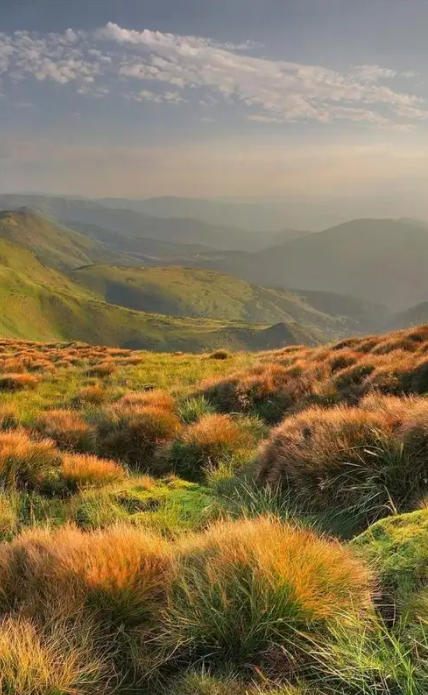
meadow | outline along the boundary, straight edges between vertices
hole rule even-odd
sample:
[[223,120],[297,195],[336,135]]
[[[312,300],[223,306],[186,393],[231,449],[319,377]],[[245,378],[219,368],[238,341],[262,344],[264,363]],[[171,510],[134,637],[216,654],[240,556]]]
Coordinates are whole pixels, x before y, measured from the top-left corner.
[[428,325],[385,335],[350,338],[325,347],[292,346],[258,353],[232,353],[222,349],[206,354],[164,354],[72,343],[42,343],[8,339],[0,340],[0,689],[3,695],[259,695],[423,695],[428,689]]

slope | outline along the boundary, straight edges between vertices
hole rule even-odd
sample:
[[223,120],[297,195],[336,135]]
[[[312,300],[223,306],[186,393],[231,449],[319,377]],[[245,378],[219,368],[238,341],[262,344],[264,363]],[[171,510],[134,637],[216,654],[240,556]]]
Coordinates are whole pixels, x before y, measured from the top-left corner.
[[95,242],[76,232],[60,226],[55,220],[44,218],[25,207],[15,211],[0,212],[0,239],[4,239],[25,249],[32,251],[41,262],[48,266],[63,269],[77,267],[86,263],[111,259],[114,255],[100,244]]
[[150,311],[175,316],[202,317],[223,320],[270,324],[293,321],[320,329],[325,337],[334,337],[356,328],[356,324],[350,320],[336,319],[315,309],[291,292],[254,286],[240,279],[229,275],[207,270],[169,266],[165,267],[128,268],[103,265],[93,265],[75,270],[71,276],[73,280],[94,292],[105,301],[137,310]]
[[213,254],[205,259],[195,259],[195,264],[237,275],[255,284],[293,288],[300,290],[314,290],[358,297],[370,302],[385,305],[392,310],[400,310],[424,300],[428,295],[428,227],[390,219],[362,219],[356,220],[273,247],[254,253]]
[[97,226],[115,232],[120,250],[120,240],[137,240],[145,238],[154,238],[160,241],[188,244],[203,244],[216,249],[247,248],[260,248],[260,234],[250,234],[236,227],[209,224],[198,220],[184,218],[174,219],[166,219],[155,217],[124,209],[110,209],[91,201],[57,197],[17,194],[0,195],[0,210],[8,210],[20,208],[25,206],[51,216],[72,227],[74,223],[83,223]]
[[273,336],[266,325],[252,325],[243,323],[196,319],[182,319],[131,310],[105,303],[90,292],[76,284],[57,271],[43,266],[32,252],[12,244],[8,240],[0,239],[0,293],[1,299],[0,336],[38,340],[83,340],[90,343],[166,351],[184,350],[193,351],[223,347],[246,350],[260,349],[268,347],[283,345],[287,342],[318,342],[318,334],[302,326],[292,324]]

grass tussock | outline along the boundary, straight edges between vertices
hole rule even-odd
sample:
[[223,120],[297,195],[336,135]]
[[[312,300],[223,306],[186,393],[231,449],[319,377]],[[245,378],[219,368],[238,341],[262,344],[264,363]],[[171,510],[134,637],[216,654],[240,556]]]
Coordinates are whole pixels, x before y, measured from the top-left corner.
[[18,391],[35,389],[39,380],[36,376],[26,373],[12,373],[8,374],[0,374],[0,391]]
[[83,453],[93,451],[95,446],[95,431],[85,422],[80,413],[73,410],[65,410],[55,409],[39,415],[35,423],[35,429],[44,436],[49,438],[55,441],[59,448],[71,451]]
[[64,482],[67,489],[74,491],[90,488],[97,488],[120,482],[126,478],[126,472],[123,467],[114,461],[100,459],[92,455],[73,455],[67,454],[63,459],[61,470],[61,477]]
[[179,568],[173,587],[165,623],[166,639],[175,645],[180,645],[188,660],[200,658],[210,661],[221,661],[241,666],[247,663],[259,664],[276,654],[283,653],[283,668],[289,667],[294,658],[304,658],[304,634],[318,634],[327,625],[360,618],[371,610],[372,577],[366,567],[354,558],[350,552],[336,543],[321,539],[311,532],[297,529],[266,518],[218,524],[201,535],[187,539],[182,544],[179,555]]
[[36,490],[40,491],[49,490],[57,485],[60,477],[61,457],[53,442],[48,439],[33,442],[23,430],[17,431],[0,433],[0,482],[5,489],[20,490]]

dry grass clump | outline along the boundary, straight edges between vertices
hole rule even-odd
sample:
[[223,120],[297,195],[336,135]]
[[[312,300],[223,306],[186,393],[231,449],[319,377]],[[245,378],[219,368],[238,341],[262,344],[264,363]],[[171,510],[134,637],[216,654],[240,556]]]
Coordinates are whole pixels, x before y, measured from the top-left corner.
[[0,431],[4,431],[18,427],[19,423],[19,412],[17,406],[11,403],[0,403]]
[[9,391],[17,391],[36,388],[39,380],[36,376],[26,373],[9,373],[7,374],[0,374],[0,390]]
[[45,491],[55,487],[58,483],[60,475],[61,457],[53,442],[48,439],[33,442],[23,430],[17,430],[10,432],[0,433],[0,482],[6,489],[29,490]]
[[239,421],[223,414],[209,414],[202,417],[198,421],[184,429],[181,435],[172,445],[161,450],[156,462],[159,468],[159,473],[172,472],[188,480],[197,480],[204,477],[207,472],[217,468],[221,463],[226,464],[230,467],[238,467],[251,457],[259,440],[260,423],[254,419],[244,418]]
[[414,508],[427,489],[428,419],[428,400],[413,397],[402,398],[372,394],[362,400],[359,407],[341,406],[329,409],[311,408],[286,419],[272,434],[260,451],[257,463],[257,478],[261,485],[281,486],[295,495],[310,508],[317,511],[336,510],[336,514],[346,516],[351,525],[364,526],[393,511],[405,511]]
[[79,390],[76,400],[80,403],[94,405],[99,405],[103,403],[107,400],[109,396],[108,391],[98,384],[93,384]]
[[218,349],[208,355],[207,357],[208,359],[217,360],[225,360],[230,358],[230,352],[224,349]]
[[122,526],[85,533],[74,527],[65,527],[54,531],[44,528],[24,532],[16,540],[0,545],[0,604],[4,610],[19,609],[22,614],[30,618],[48,620],[51,616],[65,618],[87,611],[96,619],[102,619],[108,624],[133,626],[150,622],[165,602],[165,595],[171,580],[172,572],[172,552],[169,543],[156,534],[129,526]]
[[160,389],[154,389],[152,390],[134,392],[130,392],[123,395],[119,401],[119,405],[128,406],[148,406],[163,409],[169,411],[173,411],[175,408],[175,400],[168,392]]
[[88,376],[92,376],[104,378],[110,377],[112,375],[117,371],[115,364],[113,360],[109,361],[101,362],[88,367],[86,372]]
[[82,453],[93,451],[95,446],[95,431],[83,419],[79,412],[72,410],[63,410],[58,409],[44,412],[36,418],[35,425],[35,429],[43,435],[55,441],[58,446],[63,449]]
[[87,648],[79,648],[71,645],[65,634],[58,629],[51,635],[46,635],[31,621],[22,617],[7,617],[0,624],[0,692],[6,695],[53,695],[57,694],[92,695],[101,692],[101,687],[104,693],[111,691],[103,675],[104,667],[102,661],[89,653]]
[[174,439],[178,436],[181,428],[181,423],[176,415],[163,407],[148,406],[122,407],[116,405],[97,412],[94,418],[94,423],[97,430],[97,447],[100,454],[104,456],[125,462],[135,469],[142,471],[149,471],[154,453],[157,448]]
[[117,462],[101,459],[92,455],[74,455],[68,454],[64,456],[61,469],[61,476],[67,488],[72,491],[76,491],[88,488],[96,488],[122,481],[126,476],[126,471]]
[[260,517],[258,519],[219,523],[204,533],[184,540],[179,548],[178,567],[165,620],[165,639],[176,648],[181,645],[182,658],[231,663],[238,665],[268,663],[273,659],[282,666],[282,677],[286,676],[295,658],[305,660],[305,640],[323,633],[326,626],[340,623],[350,625],[371,610],[372,577],[369,570],[338,543],[325,540],[306,530],[301,530],[271,519]]

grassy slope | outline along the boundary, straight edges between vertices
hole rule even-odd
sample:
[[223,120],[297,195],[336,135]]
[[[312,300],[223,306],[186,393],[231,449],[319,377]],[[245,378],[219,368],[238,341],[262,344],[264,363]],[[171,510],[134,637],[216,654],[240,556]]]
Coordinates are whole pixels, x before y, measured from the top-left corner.
[[[91,343],[118,345],[157,350],[200,350],[226,346],[232,349],[254,349],[272,345],[272,337],[269,333],[265,338],[264,330],[268,327],[239,323],[210,320],[174,318],[153,313],[139,312],[107,304],[88,291],[75,284],[59,272],[45,267],[29,252],[6,241],[0,241],[0,284],[2,296],[2,310],[0,318],[0,331],[3,336],[42,340],[62,339],[67,340],[84,340]],[[294,330],[300,341],[306,336],[309,341],[313,338],[312,333],[297,325],[287,337],[293,342]],[[275,347],[283,342],[280,336],[273,343]]]
[[88,288],[108,302],[125,306],[133,309],[163,313],[173,316],[206,317],[223,320],[274,324],[280,322],[295,321],[319,328],[327,335],[333,336],[343,332],[344,326],[340,319],[333,319],[328,315],[314,309],[298,297],[287,291],[257,287],[235,277],[213,271],[179,267],[127,268],[102,265],[95,265],[78,269],[72,275],[73,280]]
[[112,254],[101,245],[94,242],[79,233],[62,227],[56,222],[34,213],[26,208],[12,212],[0,212],[0,238],[4,239],[34,253],[41,263],[61,270],[75,267],[98,260],[102,261],[111,258]]

